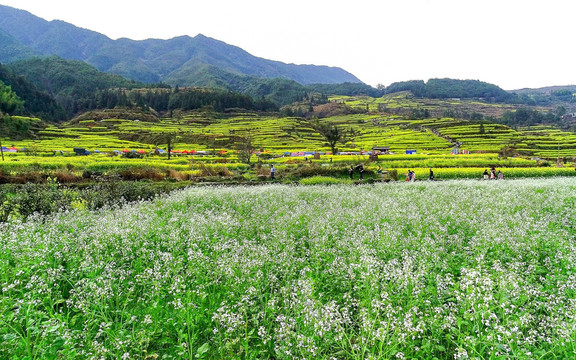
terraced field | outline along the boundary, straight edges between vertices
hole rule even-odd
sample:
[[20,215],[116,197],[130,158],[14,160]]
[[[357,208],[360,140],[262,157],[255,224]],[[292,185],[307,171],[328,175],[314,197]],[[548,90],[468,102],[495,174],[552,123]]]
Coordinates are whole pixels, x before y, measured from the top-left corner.
[[331,96],[329,100],[339,102],[360,110],[367,110],[375,112],[383,112],[399,115],[409,115],[414,109],[428,110],[431,116],[436,117],[442,117],[449,113],[460,115],[466,112],[470,113],[477,112],[489,116],[497,117],[502,115],[506,111],[513,111],[518,107],[514,105],[487,103],[474,100],[456,99],[425,99],[415,98],[409,91],[387,94],[380,98],[376,98],[365,96]]
[[[476,109],[480,106],[486,108],[488,113],[509,110],[511,106],[463,101],[455,99],[442,101],[410,98],[407,94],[400,93],[376,99],[363,97],[336,97],[332,99],[357,108],[368,107],[371,113],[335,116],[319,120],[335,125],[344,133],[345,141],[337,144],[338,150],[347,155],[324,155],[319,159],[311,161],[310,155],[292,156],[299,152],[316,152],[327,153],[331,150],[325,139],[308,121],[301,118],[264,115],[246,113],[229,116],[200,113],[191,113],[162,119],[158,122],[137,121],[117,119],[85,120],[60,126],[50,125],[39,133],[40,139],[17,141],[2,138],[3,144],[30,150],[25,154],[6,154],[0,169],[13,172],[29,168],[43,170],[68,169],[74,171],[105,171],[141,167],[151,167],[165,171],[172,170],[190,173],[198,172],[203,166],[221,166],[240,175],[249,167],[239,162],[233,141],[240,136],[250,137],[257,152],[267,154],[259,160],[264,164],[274,164],[288,168],[302,165],[306,156],[310,162],[320,165],[337,164],[345,166],[363,163],[369,168],[397,169],[401,172],[409,168],[425,169],[431,167],[442,169],[460,168],[461,176],[452,170],[445,172],[447,177],[469,177],[488,167],[516,168],[535,167],[554,164],[559,156],[570,168],[576,155],[576,134],[548,126],[535,126],[515,129],[486,121],[473,121],[436,116],[425,119],[412,119],[408,116],[394,115],[377,111],[396,107],[406,110],[424,107],[434,113],[441,109]],[[181,156],[168,161],[165,154],[161,156],[150,155],[156,147],[166,149],[166,140],[160,135],[172,136],[172,148],[177,151],[217,151],[219,156]],[[381,155],[376,163],[368,164],[367,153],[375,146],[390,147],[390,155]],[[146,159],[128,159],[110,156],[115,151],[140,151]],[[102,153],[79,158],[72,155],[74,146]],[[509,149],[506,157],[498,156],[504,149]],[[417,155],[405,155],[407,150],[415,150]],[[450,155],[455,146],[461,155]],[[509,173],[522,174],[522,170]],[[542,173],[557,173],[551,170]]]

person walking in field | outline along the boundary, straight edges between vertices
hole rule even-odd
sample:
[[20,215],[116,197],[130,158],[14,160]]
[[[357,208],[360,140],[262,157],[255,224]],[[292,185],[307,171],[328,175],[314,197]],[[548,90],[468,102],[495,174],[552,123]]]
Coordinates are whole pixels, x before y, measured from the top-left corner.
[[499,170],[498,169],[497,178],[499,180],[503,180],[504,177],[502,172]]
[[488,180],[489,179],[489,175],[487,170],[486,168],[483,174],[483,176],[484,180]]
[[434,173],[431,167],[429,170],[429,180],[432,181],[434,180]]
[[411,180],[411,182],[415,182],[416,177],[415,175],[415,171],[412,171],[411,176],[410,182]]
[[360,175],[359,180],[362,181],[363,179],[363,175],[364,169],[362,164],[361,164],[357,166],[357,168],[359,172]]
[[496,178],[496,172],[494,168],[492,168],[490,174],[490,178],[491,180],[495,180]]
[[351,181],[352,180],[354,179],[354,169],[352,165],[351,165],[349,169],[348,170],[349,176]]
[[274,165],[271,165],[270,172],[270,179],[273,180],[275,179],[276,167],[275,169]]
[[407,177],[406,176],[406,181],[411,181],[412,177],[412,171],[410,170],[408,170]]

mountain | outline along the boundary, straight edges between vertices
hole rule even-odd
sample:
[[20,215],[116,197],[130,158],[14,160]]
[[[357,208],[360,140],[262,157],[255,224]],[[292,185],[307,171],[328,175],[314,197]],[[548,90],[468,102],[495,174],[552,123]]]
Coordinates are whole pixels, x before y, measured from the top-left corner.
[[567,91],[572,93],[576,93],[576,85],[566,85],[564,86],[552,86],[540,88],[526,88],[514,90],[511,90],[511,92],[516,93],[520,95],[527,94],[531,95],[536,94],[551,94],[556,93],[560,91]]
[[198,74],[207,65],[232,74],[266,78],[282,78],[296,81],[301,84],[317,83],[330,84],[349,82],[356,83],[362,82],[353,75],[340,68],[324,66],[288,64],[256,57],[238,47],[201,35],[193,37],[183,36],[167,40],[151,39],[139,41],[124,38],[113,40],[103,35],[59,20],[47,21],[28,12],[0,5],[0,62],[10,62],[31,57],[35,55],[55,55],[68,59],[84,61],[102,71],[120,75],[130,79],[149,83],[164,82],[174,85],[188,86],[195,83],[193,74]]

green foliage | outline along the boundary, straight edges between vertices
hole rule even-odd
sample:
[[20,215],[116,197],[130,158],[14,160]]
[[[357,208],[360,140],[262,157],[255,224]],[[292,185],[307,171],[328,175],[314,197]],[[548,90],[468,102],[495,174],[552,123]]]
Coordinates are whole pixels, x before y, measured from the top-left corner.
[[540,124],[549,124],[558,123],[560,119],[557,115],[550,111],[544,112],[538,110],[521,107],[514,111],[509,111],[505,112],[501,118],[496,120],[501,123],[510,126],[530,126]]
[[426,83],[422,80],[412,80],[410,81],[396,82],[392,84],[385,88],[385,93],[393,93],[405,91],[410,91],[414,96],[423,97],[426,93]]
[[254,142],[253,136],[251,132],[247,132],[237,137],[234,146],[237,151],[239,161],[242,163],[249,164],[251,163],[251,158],[255,150]]
[[327,121],[323,121],[315,120],[310,123],[313,128],[324,138],[330,147],[332,154],[336,154],[338,149],[336,147],[337,143],[346,141],[346,135],[345,131],[340,128],[336,125]]
[[504,90],[495,85],[476,80],[434,79],[430,79],[426,84],[426,97],[433,98],[482,98],[499,102],[504,102],[510,100],[513,96]]
[[12,114],[16,112],[21,112],[24,107],[24,102],[20,99],[16,93],[12,91],[11,87],[6,85],[0,80],[0,114],[3,113]]
[[412,112],[410,116],[411,119],[421,120],[422,119],[426,119],[430,118],[430,113],[428,109],[416,108],[417,109],[412,109]]
[[332,84],[311,84],[306,86],[306,88],[313,92],[316,92],[329,95],[345,95],[350,96],[365,95],[373,97],[378,97],[383,96],[384,92],[362,83],[354,83],[346,82],[348,83]]
[[386,93],[391,93],[403,91],[410,91],[413,95],[418,97],[437,98],[445,99],[446,98],[481,98],[497,102],[504,102],[513,100],[514,96],[497,86],[476,80],[439,79],[430,79],[426,83],[421,80],[417,80],[393,83],[385,89]]
[[14,140],[18,140],[31,138],[36,136],[39,131],[44,128],[44,123],[40,120],[35,118],[31,118],[5,115],[0,117],[0,132],[2,135]]
[[35,214],[44,215],[49,215],[59,211],[70,210],[80,207],[85,210],[95,210],[107,206],[113,206],[128,202],[132,202],[152,199],[158,195],[166,193],[183,186],[176,183],[162,182],[158,183],[125,181],[117,181],[101,182],[95,185],[86,186],[82,188],[74,188],[62,186],[55,177],[48,177],[45,183],[28,183],[24,185],[0,185],[0,222],[4,222],[10,219],[20,219],[24,220]]

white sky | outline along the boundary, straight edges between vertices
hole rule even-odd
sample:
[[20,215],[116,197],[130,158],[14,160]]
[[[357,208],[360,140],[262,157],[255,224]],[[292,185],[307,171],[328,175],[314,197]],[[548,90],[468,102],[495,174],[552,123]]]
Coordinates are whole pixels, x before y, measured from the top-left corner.
[[342,67],[370,85],[381,83],[385,85],[398,81],[444,77],[481,80],[498,85],[508,90],[529,87],[576,84],[576,74],[574,70],[576,1],[572,0],[292,0],[186,0],[107,0],[91,1],[69,0],[0,0],[0,4],[23,9],[47,20],[60,19],[78,26],[102,33],[114,39],[124,37],[139,40],[149,38],[166,39],[182,35],[194,36],[199,33],[240,47],[256,56],[289,63],[325,65]]

